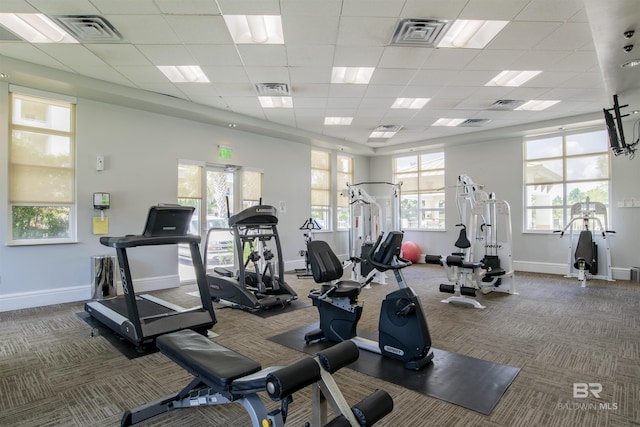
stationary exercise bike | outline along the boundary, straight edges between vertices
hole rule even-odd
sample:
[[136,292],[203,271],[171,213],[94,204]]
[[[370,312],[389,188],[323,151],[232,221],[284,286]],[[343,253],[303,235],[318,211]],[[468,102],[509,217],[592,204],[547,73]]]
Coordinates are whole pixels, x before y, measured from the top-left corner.
[[430,351],[431,341],[426,320],[419,298],[406,283],[401,270],[412,263],[399,257],[404,233],[397,231],[391,231],[384,238],[381,233],[367,256],[367,262],[380,272],[392,270],[398,283],[399,289],[387,295],[382,304],[379,321],[379,342],[356,336],[357,323],[361,317],[363,306],[357,299],[363,286],[358,282],[350,280],[340,280],[343,275],[342,264],[326,242],[320,240],[309,242],[308,246],[309,258],[314,279],[318,283],[323,283],[322,288],[313,290],[309,294],[314,306],[318,307],[320,322],[320,328],[305,334],[305,343],[325,339],[338,342],[350,339],[361,349],[402,361],[407,369],[419,370],[427,366],[434,356]]

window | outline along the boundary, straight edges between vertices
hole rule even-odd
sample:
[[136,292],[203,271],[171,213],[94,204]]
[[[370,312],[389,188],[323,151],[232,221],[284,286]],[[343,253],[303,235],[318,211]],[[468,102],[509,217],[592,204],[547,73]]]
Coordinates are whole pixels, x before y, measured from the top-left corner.
[[443,230],[445,226],[445,188],[444,173],[445,159],[444,152],[415,155],[398,157],[394,158],[394,183],[402,181],[400,207],[401,205],[401,225],[403,229]]
[[9,206],[11,218],[10,244],[62,243],[75,241],[75,100],[59,100],[13,92],[10,97],[11,109],[9,152]]
[[594,131],[575,134],[566,134],[526,139],[524,143],[525,147],[525,231],[549,231],[562,229],[570,218],[570,209],[573,204],[586,201],[587,196],[592,202],[601,202],[608,207],[610,190],[610,159],[607,135],[605,131]]
[[330,214],[331,208],[331,182],[330,155],[328,152],[316,151],[311,151],[311,215],[319,224],[325,230],[331,230],[331,218]]
[[242,210],[252,206],[258,205],[262,196],[262,172],[247,170],[242,170]]
[[337,230],[350,229],[350,213],[349,198],[342,195],[342,192],[347,189],[347,184],[354,184],[353,177],[353,158],[341,155],[337,155]]

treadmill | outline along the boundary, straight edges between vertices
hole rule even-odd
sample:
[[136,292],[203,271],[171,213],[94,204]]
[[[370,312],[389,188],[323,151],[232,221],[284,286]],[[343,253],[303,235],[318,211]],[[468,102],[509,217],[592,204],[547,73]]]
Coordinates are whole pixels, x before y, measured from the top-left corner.
[[[85,310],[93,317],[132,343],[140,350],[153,343],[158,336],[184,329],[189,329],[204,334],[216,323],[216,319],[205,272],[199,250],[200,236],[186,234],[195,208],[179,205],[159,205],[150,207],[144,231],[141,235],[130,235],[119,237],[102,236],[99,242],[105,246],[115,248],[118,260],[124,292],[124,296],[106,300],[89,301],[85,305]],[[182,243],[188,244],[194,268],[202,306],[187,309],[150,295],[136,295],[133,284],[127,252],[131,248],[159,245],[174,245]]]

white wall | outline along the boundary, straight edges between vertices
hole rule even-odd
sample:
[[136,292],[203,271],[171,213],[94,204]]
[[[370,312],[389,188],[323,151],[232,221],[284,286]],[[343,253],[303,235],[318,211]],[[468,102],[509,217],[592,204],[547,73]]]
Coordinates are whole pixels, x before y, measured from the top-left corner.
[[[297,252],[304,248],[303,233],[298,229],[310,214],[310,145],[271,138],[242,131],[138,110],[79,97],[77,107],[77,186],[78,244],[10,247],[0,245],[0,311],[63,302],[88,299],[92,296],[90,256],[116,253],[113,249],[100,245],[98,236],[92,234],[91,218],[100,214],[92,209],[92,193],[97,192],[111,193],[111,208],[104,212],[109,219],[109,235],[140,234],[150,206],[159,203],[175,203],[177,199],[177,165],[180,158],[217,163],[217,146],[222,145],[233,148],[232,164],[262,169],[264,173],[263,188],[263,203],[278,206],[280,201],[286,202],[286,212],[279,213],[279,231],[285,261],[289,267],[302,267],[305,261]],[[178,285],[177,249],[173,247],[134,248],[128,251],[136,289],[148,290]],[[7,211],[6,161],[0,164],[1,177],[0,200],[4,218]],[[7,124],[8,85],[0,83],[0,123]],[[355,155],[356,171],[366,178],[369,163],[363,158]],[[337,232],[338,237],[327,236],[346,253],[346,240]],[[97,154],[105,157],[105,171],[95,171],[95,161]],[[7,241],[7,220],[0,229],[0,241]],[[6,154],[6,143],[2,143],[3,150]]]

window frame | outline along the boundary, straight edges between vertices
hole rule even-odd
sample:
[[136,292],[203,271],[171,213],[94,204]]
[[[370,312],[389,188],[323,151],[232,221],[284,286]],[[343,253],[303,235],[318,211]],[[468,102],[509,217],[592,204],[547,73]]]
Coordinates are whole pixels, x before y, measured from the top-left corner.
[[[8,169],[7,176],[9,186],[7,196],[7,246],[27,246],[77,243],[77,143],[76,139],[77,107],[77,98],[28,88],[9,85],[8,114],[7,165]],[[11,171],[12,167],[12,145],[14,144],[13,135],[14,130],[35,133],[48,136],[56,136],[68,138],[70,151],[69,155],[71,166],[67,168],[72,176],[69,202],[48,202],[44,201],[22,202],[13,202],[10,189],[11,182],[14,178]],[[40,238],[15,238],[14,231],[13,213],[14,207],[22,206],[47,207],[57,208],[62,207],[68,209],[68,237]],[[64,106],[69,109],[69,131],[42,126],[33,126],[23,123],[14,122],[15,102],[16,97],[24,99],[33,98],[40,100],[48,105]]]
[[[538,234],[551,234],[563,228],[569,221],[571,217],[571,208],[576,202],[568,202],[572,192],[582,184],[596,184],[605,182],[607,186],[607,199],[605,203],[609,220],[612,194],[612,173],[611,154],[607,137],[606,130],[599,127],[591,127],[568,131],[537,135],[525,136],[522,143],[523,167],[523,212],[522,221],[523,233]],[[596,158],[597,157],[606,156],[607,178],[576,178],[572,179],[567,176],[568,172],[567,162],[575,159]],[[542,162],[557,161],[562,166],[562,179],[528,182],[528,166],[530,162]],[[597,134],[602,133],[602,151],[592,151],[585,153],[567,153],[568,138],[575,135]],[[561,186],[562,198],[562,203],[558,205],[551,204],[537,205],[529,203],[529,189],[533,186]],[[562,146],[559,154],[542,157],[536,157],[528,158],[527,143],[538,140],[544,140],[553,138],[560,138]],[[530,219],[535,209],[551,210],[552,222],[548,229],[530,227]],[[554,211],[561,211],[560,223],[554,224]],[[574,186],[574,190],[568,189]],[[610,221],[607,226],[611,227]]]
[[[351,229],[351,208],[349,205],[349,198],[343,195],[343,192],[347,190],[347,187],[340,188],[341,179],[339,175],[343,175],[348,179],[344,179],[345,183],[354,184],[354,161],[353,157],[342,154],[336,154],[336,189],[334,192],[336,198],[335,202],[336,210],[336,230],[341,231],[345,231]],[[339,166],[342,158],[347,160],[349,164],[347,172],[342,171]],[[345,226],[340,226],[341,223],[340,218],[342,213],[346,214]],[[341,200],[345,201],[344,205],[341,205]]]

